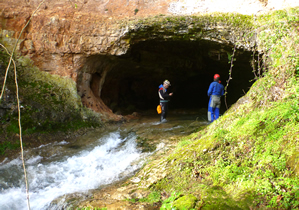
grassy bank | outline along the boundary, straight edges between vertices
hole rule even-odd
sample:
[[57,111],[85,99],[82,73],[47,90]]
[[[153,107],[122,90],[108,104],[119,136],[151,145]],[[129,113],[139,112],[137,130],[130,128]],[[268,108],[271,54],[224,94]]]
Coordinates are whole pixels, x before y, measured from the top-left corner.
[[258,16],[254,22],[258,40],[257,45],[260,52],[265,54],[262,58],[264,67],[267,71],[262,75],[257,75],[257,80],[247,94],[243,97],[220,118],[202,131],[195,133],[184,139],[174,152],[165,158],[167,165],[165,170],[161,169],[161,173],[167,172],[168,176],[150,186],[151,196],[156,195],[154,200],[149,197],[139,200],[143,203],[146,198],[149,203],[161,203],[162,209],[299,209],[299,106],[298,100],[299,96],[299,60],[298,56],[299,50],[298,26],[299,18],[299,8],[280,11],[276,11],[265,15]]

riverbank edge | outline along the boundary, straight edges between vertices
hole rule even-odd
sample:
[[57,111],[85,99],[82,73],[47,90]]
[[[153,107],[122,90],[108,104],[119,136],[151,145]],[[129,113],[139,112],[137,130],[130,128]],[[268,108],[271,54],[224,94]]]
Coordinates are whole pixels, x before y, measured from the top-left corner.
[[[259,47],[265,52],[264,57],[267,67],[267,72],[259,76],[248,93],[233,106],[216,122],[208,126],[205,130],[195,133],[189,137],[189,143],[182,147],[175,149],[171,155],[166,155],[155,162],[151,162],[132,178],[128,180],[132,184],[125,184],[115,191],[116,193],[126,187],[136,185],[135,189],[130,189],[133,193],[139,190],[158,192],[158,198],[151,203],[160,203],[163,210],[175,208],[180,209],[277,209],[299,208],[298,197],[298,167],[299,154],[297,149],[298,145],[298,134],[299,130],[298,123],[299,115],[298,98],[299,94],[298,75],[298,42],[296,18],[299,11],[297,7],[286,10],[276,11],[257,17],[256,24]],[[90,208],[111,209],[98,203],[90,201],[79,206],[81,209]],[[120,197],[114,200],[130,200],[129,205],[136,203],[142,203],[145,199],[149,203],[149,193],[147,197],[129,199]],[[197,198],[188,208],[183,201],[189,193]],[[152,182],[147,182],[153,173],[163,175]],[[130,209],[129,207],[120,205],[118,209]],[[138,184],[133,183],[136,178],[140,178]]]

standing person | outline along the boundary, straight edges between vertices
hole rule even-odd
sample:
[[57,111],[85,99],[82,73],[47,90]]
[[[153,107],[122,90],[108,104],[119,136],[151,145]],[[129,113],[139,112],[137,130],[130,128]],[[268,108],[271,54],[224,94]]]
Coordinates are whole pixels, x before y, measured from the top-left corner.
[[159,94],[161,108],[162,110],[161,116],[161,120],[160,120],[162,123],[167,122],[166,118],[168,110],[168,107],[169,97],[173,95],[173,93],[167,93],[167,88],[172,85],[170,83],[168,80],[166,80],[163,82],[163,86],[162,83],[159,87],[158,96]]
[[214,80],[210,85],[207,93],[210,98],[208,108],[208,120],[211,122],[219,118],[220,109],[221,103],[221,96],[223,96],[224,92],[224,87],[221,83],[219,74],[215,74],[214,76]]

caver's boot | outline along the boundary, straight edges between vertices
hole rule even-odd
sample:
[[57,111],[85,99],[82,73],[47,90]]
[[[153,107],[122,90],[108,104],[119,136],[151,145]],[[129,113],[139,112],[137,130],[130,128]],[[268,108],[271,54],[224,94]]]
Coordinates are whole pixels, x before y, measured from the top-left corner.
[[161,121],[160,119],[161,123],[166,123],[168,121],[166,119],[161,116]]

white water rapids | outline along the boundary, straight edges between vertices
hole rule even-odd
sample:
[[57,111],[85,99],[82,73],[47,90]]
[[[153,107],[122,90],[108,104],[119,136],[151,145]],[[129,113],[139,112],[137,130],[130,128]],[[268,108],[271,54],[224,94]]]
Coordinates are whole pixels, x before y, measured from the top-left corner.
[[[92,189],[96,189],[102,185],[111,183],[122,178],[131,173],[140,167],[142,155],[140,151],[136,148],[135,135],[130,133],[125,137],[121,137],[120,132],[116,131],[108,134],[95,141],[94,143],[74,152],[74,148],[67,148],[73,152],[70,152],[66,149],[57,156],[57,152],[46,157],[40,155],[32,156],[26,162],[26,166],[29,185],[30,199],[30,206],[32,210],[36,210],[47,209],[52,201],[60,196],[71,193],[78,192],[83,192]],[[0,163],[0,210],[20,210],[27,209],[27,204],[23,171],[22,164],[20,159],[16,159],[5,163]],[[37,149],[44,152],[50,152],[52,147],[67,147],[68,142],[61,142],[50,145],[46,145]],[[139,161],[138,165],[132,164]]]

